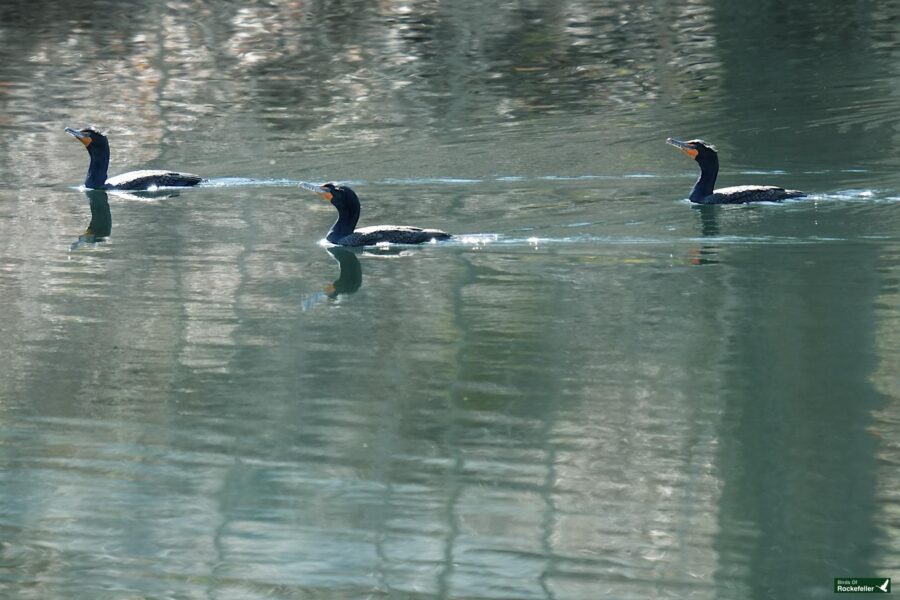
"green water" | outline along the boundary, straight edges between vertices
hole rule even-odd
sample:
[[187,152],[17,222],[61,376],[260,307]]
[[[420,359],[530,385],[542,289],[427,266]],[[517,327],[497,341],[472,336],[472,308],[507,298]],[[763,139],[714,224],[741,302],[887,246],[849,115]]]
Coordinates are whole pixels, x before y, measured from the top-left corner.
[[[900,556],[900,43],[900,8],[888,3],[525,1],[96,2],[5,2],[0,14],[0,598],[427,599],[832,598],[834,577],[896,577]],[[446,244],[347,252],[319,244],[335,217],[333,207],[295,186],[300,181],[347,181],[363,199],[362,224],[395,223],[442,228],[457,235]],[[142,197],[81,191],[88,155],[62,128],[92,123],[108,131],[112,150],[111,175],[140,167],[197,172],[210,180],[197,189]],[[663,142],[668,137],[704,137],[720,149],[720,186],[767,182],[808,191],[809,199],[776,205],[693,208],[685,199],[697,174],[695,163]],[[105,240],[84,235],[91,220],[112,230]]]

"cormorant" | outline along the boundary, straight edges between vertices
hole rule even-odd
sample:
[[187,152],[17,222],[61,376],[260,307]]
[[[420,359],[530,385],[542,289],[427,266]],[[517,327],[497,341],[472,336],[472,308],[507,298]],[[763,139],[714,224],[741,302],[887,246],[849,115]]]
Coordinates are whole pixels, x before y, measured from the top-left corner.
[[665,141],[693,158],[700,166],[701,174],[694,186],[689,197],[691,202],[699,204],[738,204],[754,202],[775,202],[790,198],[796,198],[806,196],[804,192],[793,190],[788,190],[775,186],[764,186],[752,185],[731,187],[714,190],[715,183],[719,167],[718,156],[715,148],[706,142],[698,139],[682,141],[669,138]]
[[356,229],[360,214],[360,202],[355,192],[349,187],[328,183],[321,185],[301,183],[300,187],[316,193],[332,203],[338,212],[338,217],[325,238],[333,244],[343,246],[366,246],[385,242],[397,244],[418,244],[434,240],[446,240],[452,236],[441,230],[389,225],[368,227]]
[[160,170],[143,170],[129,172],[107,179],[107,175],[110,155],[108,140],[102,133],[93,127],[88,127],[78,130],[68,127],[64,129],[84,144],[90,156],[90,164],[84,184],[85,188],[94,189],[119,190],[145,190],[152,187],[185,187],[194,186],[201,182],[202,178],[196,175],[185,173]]

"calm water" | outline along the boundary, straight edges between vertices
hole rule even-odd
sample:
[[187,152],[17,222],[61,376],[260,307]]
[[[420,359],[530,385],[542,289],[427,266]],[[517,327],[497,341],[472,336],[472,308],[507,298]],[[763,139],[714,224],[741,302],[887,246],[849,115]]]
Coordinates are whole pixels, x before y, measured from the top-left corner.
[[[73,2],[10,1],[0,12],[0,597],[29,599],[486,598],[522,599],[831,598],[834,577],[900,577],[900,8],[888,3],[527,1]],[[295,186],[299,180],[351,182],[363,200],[363,224],[395,222],[439,227],[460,235],[447,244],[357,251],[327,249],[318,243],[335,217],[331,206]],[[211,179],[199,189],[141,197],[81,191],[87,154],[62,128],[90,123],[109,131],[113,155],[110,174],[146,167],[183,169]],[[704,137],[720,147],[722,184],[773,183],[808,190],[810,199],[778,205],[694,208],[684,200],[697,173],[692,161],[663,143],[666,137]]]

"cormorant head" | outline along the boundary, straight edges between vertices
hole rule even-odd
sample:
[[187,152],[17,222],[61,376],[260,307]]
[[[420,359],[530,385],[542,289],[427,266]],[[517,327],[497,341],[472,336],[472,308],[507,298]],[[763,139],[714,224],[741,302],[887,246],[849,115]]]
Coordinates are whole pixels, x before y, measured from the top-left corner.
[[694,186],[689,197],[692,202],[699,203],[705,203],[705,199],[713,193],[719,167],[717,152],[713,146],[699,139],[684,141],[667,138],[667,143],[679,149],[696,161],[700,169],[700,176]]
[[353,233],[360,216],[361,209],[359,200],[355,192],[349,187],[331,183],[319,185],[302,182],[298,185],[302,188],[314,192],[330,202],[338,210],[338,218],[325,238],[330,242],[337,243],[342,238]]
[[333,183],[327,183],[320,185],[305,183],[300,183],[300,187],[316,193],[329,202],[337,209],[339,213],[359,211],[360,203],[358,197],[354,191],[349,187]]
[[87,150],[91,153],[97,150],[109,150],[108,139],[98,129],[92,126],[89,126],[78,130],[69,127],[65,127],[65,131],[70,134],[83,143]]
[[358,197],[354,191],[347,186],[343,186],[332,183],[325,183],[322,187],[327,191],[323,196],[331,202],[339,212],[358,210],[360,205]]
[[671,138],[667,138],[666,143],[679,149],[691,157],[696,161],[701,163],[712,158],[718,156],[715,147],[700,139],[695,139],[687,141],[681,141]]

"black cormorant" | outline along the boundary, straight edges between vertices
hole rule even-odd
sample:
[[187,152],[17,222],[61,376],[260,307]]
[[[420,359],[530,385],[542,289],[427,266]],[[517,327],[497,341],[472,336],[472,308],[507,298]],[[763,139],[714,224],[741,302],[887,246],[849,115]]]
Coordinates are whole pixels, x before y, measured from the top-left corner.
[[360,214],[360,202],[355,192],[350,187],[327,183],[320,186],[301,182],[300,187],[316,193],[332,203],[338,212],[338,217],[325,238],[333,244],[343,246],[364,246],[382,243],[407,244],[418,244],[435,240],[446,240],[452,236],[442,230],[389,225],[367,227],[356,229]]
[[78,130],[68,127],[64,129],[84,144],[90,156],[90,164],[84,184],[85,188],[94,189],[119,190],[146,190],[153,187],[185,187],[194,186],[201,182],[202,178],[196,175],[185,173],[160,170],[143,170],[129,172],[107,179],[107,175],[110,155],[108,140],[102,133],[93,127],[88,127]]
[[700,139],[683,141],[667,138],[667,143],[681,150],[695,160],[700,166],[701,174],[694,186],[689,197],[691,202],[699,204],[738,204],[754,202],[775,202],[790,198],[796,198],[806,196],[804,192],[793,190],[788,190],[775,186],[765,186],[751,185],[714,189],[719,167],[718,156],[714,147]]

